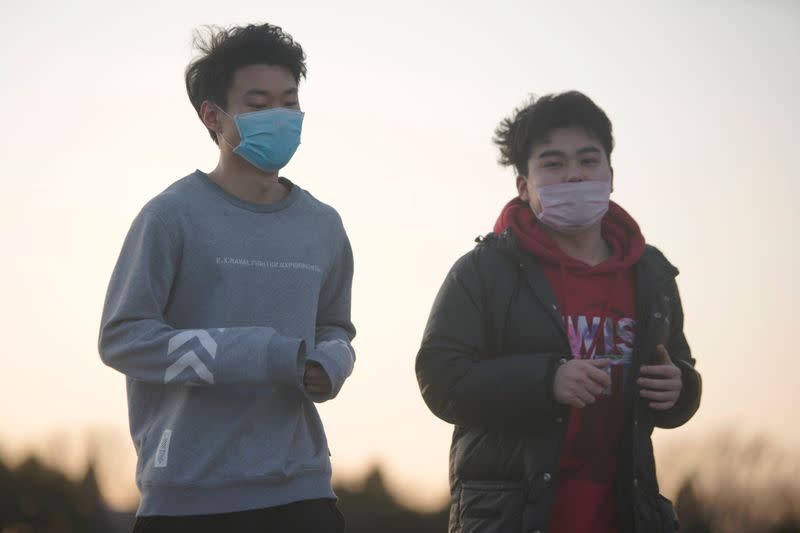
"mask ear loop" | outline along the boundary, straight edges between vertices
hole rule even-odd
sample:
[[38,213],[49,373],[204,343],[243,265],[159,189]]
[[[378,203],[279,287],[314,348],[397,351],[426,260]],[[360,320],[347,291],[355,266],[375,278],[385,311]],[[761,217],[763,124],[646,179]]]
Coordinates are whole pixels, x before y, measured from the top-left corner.
[[[215,103],[214,105],[224,114],[233,120],[238,130],[238,124],[236,124],[235,118],[229,114],[219,106]],[[236,146],[235,148],[224,136],[221,132],[218,132],[217,135],[222,138],[227,145],[232,149],[235,150]],[[241,131],[240,133],[240,138],[241,136]]]
[[[539,189],[541,186],[539,183],[535,184],[536,194],[539,200],[539,203],[541,208],[539,214],[534,210],[532,206],[530,206],[532,211],[536,217],[538,221],[541,221],[543,215],[545,211],[545,207],[541,199],[541,195],[539,193]],[[532,179],[531,177],[527,179]]]

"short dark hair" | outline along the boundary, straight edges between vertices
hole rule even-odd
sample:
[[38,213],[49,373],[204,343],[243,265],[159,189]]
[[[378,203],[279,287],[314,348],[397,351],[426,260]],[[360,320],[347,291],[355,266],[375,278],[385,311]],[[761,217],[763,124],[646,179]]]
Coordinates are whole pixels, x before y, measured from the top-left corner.
[[551,132],[556,129],[574,127],[581,128],[601,142],[609,162],[614,143],[611,123],[604,111],[585,95],[575,90],[563,93],[546,95],[539,98],[532,97],[522,106],[514,110],[512,115],[502,120],[495,130],[493,140],[500,150],[499,163],[504,166],[514,165],[519,176],[527,176],[527,163],[535,144],[546,142]]
[[[297,83],[306,76],[307,70],[305,62],[306,56],[300,44],[296,43],[290,35],[277,26],[268,24],[252,25],[224,28],[216,26],[207,26],[195,31],[193,45],[202,55],[188,64],[185,74],[186,89],[190,100],[199,116],[202,102],[206,100],[212,101],[224,109],[227,107],[227,93],[230,89],[236,69],[255,64],[264,64],[284,67],[291,72]],[[215,132],[209,130],[212,139],[218,143]]]

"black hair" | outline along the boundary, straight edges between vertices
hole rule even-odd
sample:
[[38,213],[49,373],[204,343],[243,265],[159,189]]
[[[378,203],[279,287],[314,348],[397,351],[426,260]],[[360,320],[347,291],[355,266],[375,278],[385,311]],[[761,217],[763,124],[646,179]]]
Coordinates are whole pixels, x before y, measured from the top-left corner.
[[575,90],[563,93],[546,95],[539,98],[532,97],[522,106],[514,110],[512,115],[502,120],[495,130],[493,140],[500,150],[499,163],[504,166],[513,165],[520,176],[528,176],[527,164],[535,144],[547,141],[550,134],[555,129],[575,127],[584,129],[588,134],[598,139],[604,148],[609,162],[614,143],[611,123],[604,111],[585,95]]
[[[227,93],[231,86],[235,72],[240,68],[255,64],[264,64],[284,67],[291,72],[297,83],[306,76],[307,70],[305,62],[306,56],[300,44],[296,43],[290,35],[277,26],[267,24],[223,28],[216,26],[206,26],[201,30],[195,31],[193,45],[202,55],[194,60],[187,66],[185,74],[186,89],[190,100],[199,116],[202,102],[208,100],[215,103],[224,109],[227,107]],[[215,132],[209,130],[212,139],[218,143]]]

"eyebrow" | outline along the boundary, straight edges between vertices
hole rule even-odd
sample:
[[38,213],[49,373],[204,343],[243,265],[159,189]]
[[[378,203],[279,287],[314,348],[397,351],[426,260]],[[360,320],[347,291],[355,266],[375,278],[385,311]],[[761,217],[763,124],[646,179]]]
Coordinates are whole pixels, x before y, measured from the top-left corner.
[[562,157],[565,155],[563,151],[557,150],[547,150],[543,152],[538,156],[540,159],[557,156]]
[[[538,158],[557,157],[562,157],[566,155],[563,151],[559,150],[551,149],[553,150],[546,150],[539,155]],[[586,146],[577,150],[576,154],[597,153],[601,153],[601,150],[594,146]]]
[[587,147],[580,148],[577,152],[578,154],[593,153],[601,153],[601,150],[594,146],[585,146]]
[[[268,91],[259,89],[249,89],[245,94],[245,96],[269,96],[272,94]],[[283,91],[283,95],[287,96],[290,95],[295,95],[298,93],[298,89],[295,87]]]

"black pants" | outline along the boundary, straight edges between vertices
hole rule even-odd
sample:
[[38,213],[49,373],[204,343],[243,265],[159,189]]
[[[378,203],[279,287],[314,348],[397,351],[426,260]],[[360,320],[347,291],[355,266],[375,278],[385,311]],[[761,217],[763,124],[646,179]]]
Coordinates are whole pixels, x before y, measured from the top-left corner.
[[301,501],[276,507],[231,513],[204,515],[180,516],[151,516],[137,517],[132,533],[295,533],[299,532],[318,533],[343,533],[345,525],[343,516],[332,499],[318,499]]

